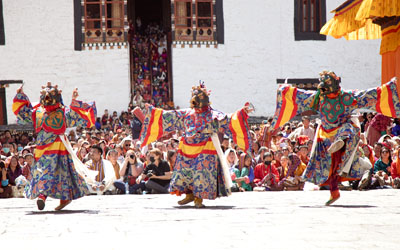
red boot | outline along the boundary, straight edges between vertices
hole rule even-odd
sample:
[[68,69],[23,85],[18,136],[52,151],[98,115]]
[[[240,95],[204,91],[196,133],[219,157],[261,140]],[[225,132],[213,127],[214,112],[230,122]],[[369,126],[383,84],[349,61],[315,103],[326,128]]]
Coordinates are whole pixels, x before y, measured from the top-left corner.
[[72,200],[60,200],[60,202],[59,206],[56,207],[55,210],[58,211],[62,209],[72,202]]
[[331,191],[331,194],[330,199],[324,204],[327,206],[331,205],[333,203],[340,198],[340,195],[339,190],[333,190],[335,191]]
[[45,202],[47,197],[45,195],[41,194],[40,194],[37,200],[37,204],[38,210],[43,210],[45,206]]

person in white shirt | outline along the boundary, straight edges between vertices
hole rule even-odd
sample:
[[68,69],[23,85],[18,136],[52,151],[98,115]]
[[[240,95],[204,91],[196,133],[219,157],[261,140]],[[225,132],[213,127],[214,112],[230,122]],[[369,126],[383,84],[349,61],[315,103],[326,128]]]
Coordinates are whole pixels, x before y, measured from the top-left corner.
[[102,158],[103,150],[98,145],[93,145],[90,150],[90,158],[92,159],[85,163],[90,170],[99,171],[96,177],[94,183],[88,183],[88,187],[91,194],[96,194],[100,195],[105,193],[105,192],[114,188],[113,183],[116,179],[116,178],[113,166],[111,162]]
[[288,138],[292,140],[296,140],[300,135],[303,135],[308,136],[311,141],[313,141],[315,135],[315,131],[314,129],[310,127],[310,117],[306,116],[303,116],[302,118],[302,122],[303,126],[297,128],[290,134]]

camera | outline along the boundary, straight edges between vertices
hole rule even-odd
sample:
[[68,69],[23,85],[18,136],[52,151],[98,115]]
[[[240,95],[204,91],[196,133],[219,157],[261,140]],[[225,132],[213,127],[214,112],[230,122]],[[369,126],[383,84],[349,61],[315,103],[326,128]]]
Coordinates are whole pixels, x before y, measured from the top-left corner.
[[148,179],[149,178],[154,175],[152,170],[149,170],[147,174]]

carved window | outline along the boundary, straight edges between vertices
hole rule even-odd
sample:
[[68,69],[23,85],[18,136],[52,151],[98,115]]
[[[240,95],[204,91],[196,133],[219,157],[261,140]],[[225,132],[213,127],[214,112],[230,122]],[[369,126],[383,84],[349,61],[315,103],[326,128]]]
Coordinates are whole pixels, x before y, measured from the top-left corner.
[[[116,46],[126,45],[127,37],[127,26],[126,7],[127,1],[121,0],[80,0],[81,2],[82,9],[80,9],[75,6],[75,49],[79,48],[79,42],[84,47],[89,47],[89,48],[102,46],[104,47],[109,46],[112,48]],[[79,30],[77,30],[80,22],[82,29],[81,27],[82,36],[79,38]],[[81,16],[81,21],[76,17],[80,14]]]
[[217,45],[218,43],[223,44],[224,42],[224,34],[223,9],[222,11],[223,4],[223,0],[171,0],[172,14],[172,33],[174,45],[179,44],[183,46],[186,44],[192,45],[196,43],[199,47],[201,43],[208,45],[212,44]]
[[295,40],[326,40],[326,36],[319,33],[321,28],[325,24],[326,20],[326,0],[295,0],[295,17],[294,21],[295,29]]

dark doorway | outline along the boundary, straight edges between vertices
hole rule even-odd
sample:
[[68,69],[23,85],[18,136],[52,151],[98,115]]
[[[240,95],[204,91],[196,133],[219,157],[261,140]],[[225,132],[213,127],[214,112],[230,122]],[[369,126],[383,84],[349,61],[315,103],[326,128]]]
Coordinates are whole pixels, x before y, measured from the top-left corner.
[[7,125],[7,118],[6,105],[6,101],[5,88],[1,87],[0,88],[0,125]]
[[131,91],[131,101],[134,106],[138,104],[134,101],[141,98],[135,94],[142,96],[145,102],[150,103],[157,107],[170,108],[173,103],[172,67],[171,48],[171,4],[170,0],[128,0],[127,12],[130,25],[129,37],[130,51]]

